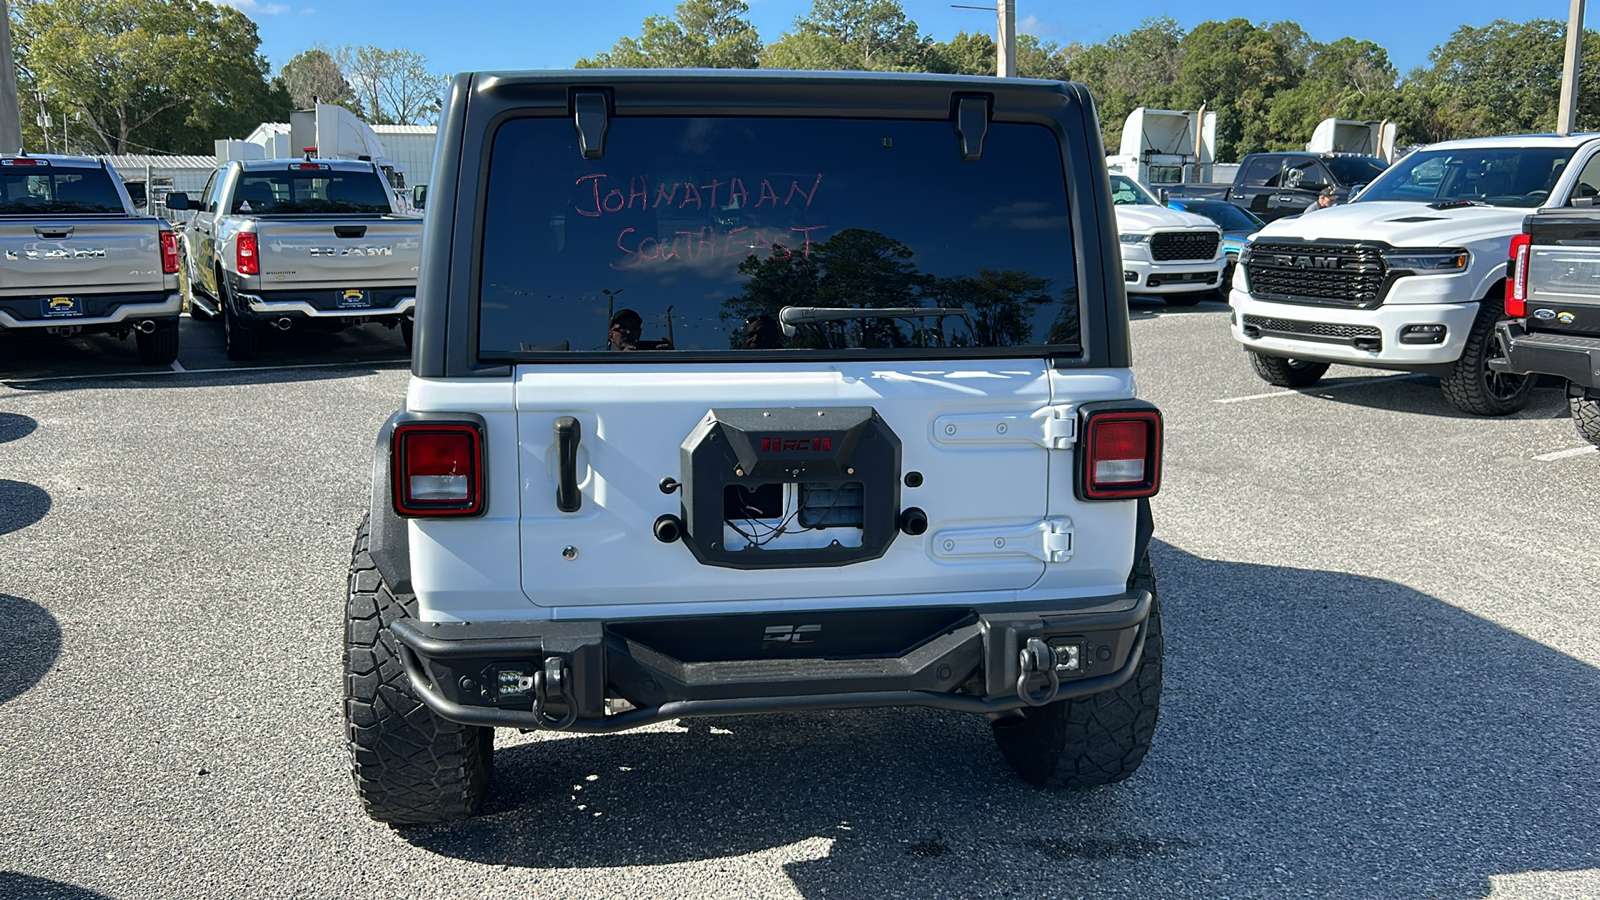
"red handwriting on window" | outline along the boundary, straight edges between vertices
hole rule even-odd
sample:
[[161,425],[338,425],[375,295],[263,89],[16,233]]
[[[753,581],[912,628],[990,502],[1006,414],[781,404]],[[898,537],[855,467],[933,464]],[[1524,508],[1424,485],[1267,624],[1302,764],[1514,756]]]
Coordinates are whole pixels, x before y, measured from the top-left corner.
[[[749,204],[750,193],[743,178],[731,176],[725,179],[713,177],[705,181],[655,182],[653,192],[649,176],[636,174],[617,179],[601,172],[576,178],[577,198],[574,202],[574,210],[579,216],[596,217],[631,210],[657,209],[662,206],[680,209],[743,209]],[[760,178],[754,208],[766,206],[809,209],[815,199],[824,175],[818,172],[810,181],[809,188],[798,178]],[[787,192],[780,194],[786,180]]]
[[787,228],[752,228],[741,226],[720,230],[708,227],[695,231],[676,231],[669,235],[641,235],[633,226],[622,229],[616,238],[616,247],[625,257],[609,265],[616,269],[633,269],[649,264],[662,264],[672,262],[692,262],[716,258],[742,259],[765,254],[774,259],[785,260],[797,255],[808,260],[815,244],[811,233],[826,229],[825,225]]

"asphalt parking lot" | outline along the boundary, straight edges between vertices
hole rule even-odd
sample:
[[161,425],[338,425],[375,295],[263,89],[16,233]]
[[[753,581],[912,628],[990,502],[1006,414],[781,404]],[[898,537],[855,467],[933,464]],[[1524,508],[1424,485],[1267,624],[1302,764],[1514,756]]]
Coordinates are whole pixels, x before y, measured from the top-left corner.
[[394,829],[368,821],[354,800],[341,738],[339,674],[344,568],[365,497],[373,434],[402,398],[407,378],[398,333],[371,326],[335,335],[280,334],[255,364],[228,364],[213,326],[186,321],[178,367],[149,374],[138,366],[131,344],[95,338],[0,346],[0,897],[982,897],[1600,897],[1600,518],[1595,515],[1600,459],[1574,432],[1559,388],[1542,388],[1523,414],[1489,421],[1456,414],[1431,379],[1339,367],[1306,392],[1262,384],[1227,334],[1227,309],[1211,302],[1186,311],[1139,300],[1133,325],[1141,393],[1164,409],[1168,440],[1154,551],[1168,637],[1167,680],[1156,744],[1138,776],[1116,787],[1079,795],[1039,792],[1011,776],[980,719],[929,711],[882,710],[666,724],[616,737],[499,733],[496,783],[484,817],[456,826]]

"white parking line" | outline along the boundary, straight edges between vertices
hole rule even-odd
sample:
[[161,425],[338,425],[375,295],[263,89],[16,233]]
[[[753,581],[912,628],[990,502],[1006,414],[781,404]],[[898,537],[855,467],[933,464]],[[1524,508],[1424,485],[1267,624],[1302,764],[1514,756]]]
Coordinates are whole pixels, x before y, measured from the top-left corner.
[[223,367],[196,369],[186,369],[174,362],[172,369],[40,377],[19,379],[0,376],[0,384],[15,385],[60,381],[87,380],[107,380],[136,377],[160,377],[181,374],[199,374],[241,372],[265,372],[307,369],[323,369],[353,367],[386,367],[409,364],[410,359],[399,359],[249,367]]
[[1410,381],[1426,377],[1418,372],[1404,375],[1380,376],[1353,380],[1325,386],[1313,386],[1300,391],[1288,390],[1212,400],[1216,403],[1234,403],[1267,398],[1294,395],[1315,395],[1327,392],[1391,381]]
[[1586,454],[1593,453],[1600,449],[1592,445],[1543,454],[1532,457],[1533,461],[1553,461]]

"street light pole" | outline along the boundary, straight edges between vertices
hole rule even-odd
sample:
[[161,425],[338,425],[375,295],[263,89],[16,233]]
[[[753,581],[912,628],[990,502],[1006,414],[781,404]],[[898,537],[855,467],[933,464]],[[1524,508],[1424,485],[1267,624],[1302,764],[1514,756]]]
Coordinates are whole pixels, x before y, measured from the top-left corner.
[[0,153],[16,153],[21,147],[20,111],[15,78],[15,64],[12,51],[7,0],[0,0]]
[[997,0],[998,22],[998,47],[997,74],[1002,77],[1016,77],[1015,0]]
[[1575,125],[1579,66],[1581,58],[1585,0],[1571,0],[1557,129],[1558,133],[1565,135],[1572,133]]

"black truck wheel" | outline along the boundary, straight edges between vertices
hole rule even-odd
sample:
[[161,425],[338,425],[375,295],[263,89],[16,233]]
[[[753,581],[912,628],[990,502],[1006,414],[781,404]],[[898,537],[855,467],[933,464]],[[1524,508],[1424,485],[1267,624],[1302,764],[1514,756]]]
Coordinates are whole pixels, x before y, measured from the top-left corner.
[[492,770],[494,729],[463,725],[438,717],[415,696],[402,665],[389,624],[414,612],[415,597],[393,595],[369,555],[370,515],[357,530],[350,569],[344,658],[345,678],[345,719],[356,792],[370,817],[390,824],[420,824],[462,819],[475,814],[485,797]]
[[1285,387],[1306,387],[1314,384],[1321,379],[1329,367],[1328,363],[1315,362],[1271,356],[1247,350],[1254,371],[1263,380],[1273,385]]
[[155,329],[149,333],[137,331],[135,339],[140,362],[147,365],[169,365],[176,360],[179,348],[179,330],[177,320],[161,320],[155,322]]
[[1569,397],[1569,407],[1574,424],[1580,436],[1592,444],[1600,447],[1600,401],[1573,397]]
[[1119,688],[1024,710],[1024,717],[997,720],[992,727],[1001,754],[1025,782],[1051,788],[1083,789],[1116,783],[1130,777],[1139,768],[1153,740],[1159,709],[1164,648],[1155,579],[1147,557],[1136,569],[1129,586],[1149,589],[1153,598],[1148,620],[1146,638],[1136,673]]
[[1480,416],[1503,416],[1519,411],[1528,404],[1538,376],[1513,375],[1494,371],[1488,365],[1489,360],[1500,355],[1494,332],[1495,323],[1503,316],[1503,300],[1496,295],[1501,291],[1498,287],[1479,303],[1479,310],[1469,333],[1462,354],[1448,375],[1441,377],[1440,385],[1448,400],[1461,411]]
[[260,329],[254,323],[247,321],[234,310],[231,289],[227,286],[224,274],[218,272],[218,300],[223,321],[226,355],[232,361],[246,361],[258,359],[260,352]]

